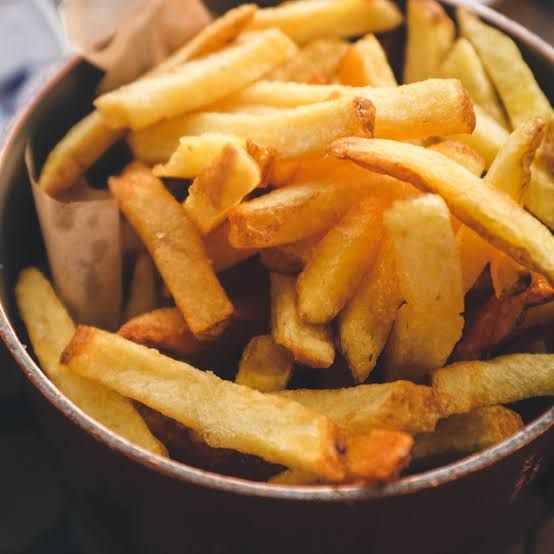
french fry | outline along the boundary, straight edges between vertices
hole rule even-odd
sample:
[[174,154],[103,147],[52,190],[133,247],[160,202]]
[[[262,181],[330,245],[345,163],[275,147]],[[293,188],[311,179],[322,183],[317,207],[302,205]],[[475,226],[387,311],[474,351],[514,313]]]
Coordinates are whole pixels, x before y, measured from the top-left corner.
[[230,209],[236,206],[251,192],[260,184],[262,176],[260,169],[255,161],[243,148],[229,144],[223,148],[220,155],[197,177],[189,188],[188,195],[183,204],[186,213],[204,235],[208,233],[224,221]]
[[486,361],[457,362],[432,373],[432,385],[434,390],[448,400],[444,411],[449,414],[465,413],[477,408],[499,404],[505,404],[532,397],[554,395],[554,355],[526,354],[513,354]]
[[342,59],[337,73],[339,81],[345,85],[361,87],[365,86],[384,87],[396,87],[397,83],[393,72],[386,55],[378,39],[372,34],[368,34],[362,39],[351,45]]
[[407,0],[407,33],[404,72],[404,83],[410,83],[424,80],[436,75],[438,68],[451,48],[455,37],[455,27],[453,22],[448,16],[440,4],[432,0]]
[[438,71],[438,76],[445,78],[458,78],[471,96],[474,102],[480,106],[504,128],[508,128],[508,122],[493,85],[486,73],[480,58],[471,43],[463,37],[458,39],[448,55],[441,65]]
[[491,407],[480,408],[466,414],[454,415],[439,422],[434,432],[418,435],[413,450],[413,458],[416,460],[468,455],[483,450],[503,441],[522,429],[524,424],[519,414],[501,406],[489,406]]
[[93,163],[118,140],[123,136],[123,131],[111,129],[97,111],[93,111],[81,120],[68,131],[64,137],[49,154],[40,175],[39,186],[51,196],[56,196],[73,185]]
[[257,254],[257,249],[237,248],[233,247],[228,240],[229,228],[229,224],[227,220],[225,222],[213,230],[203,238],[206,253],[216,273],[219,273],[233,267]]
[[520,333],[535,328],[552,326],[554,323],[554,302],[550,302],[529,308],[526,313],[523,321],[516,331]]
[[243,352],[235,382],[240,385],[246,386],[261,392],[270,393],[285,389],[293,369],[293,357],[286,349],[276,344],[270,335],[263,335],[252,338],[245,348]]
[[348,49],[348,45],[345,41],[334,38],[320,38],[312,41],[307,44],[292,58],[284,64],[271,71],[265,78],[269,80],[302,82],[309,83],[318,83],[322,84],[331,82],[336,73],[340,63],[345,54]]
[[535,163],[532,167],[532,178],[526,191],[524,201],[526,208],[534,215],[552,230],[554,227],[554,181],[549,173],[548,169],[539,164]]
[[379,32],[396,28],[402,21],[402,16],[398,8],[388,0],[342,0],[338,2],[334,0],[325,0],[314,2],[307,0],[301,0],[296,2],[290,2],[274,7],[258,10],[250,27],[252,29],[265,29],[275,27],[279,28],[299,44],[304,44],[316,38],[323,36],[328,36],[345,38],[364,34],[370,32]]
[[96,329],[81,326],[61,358],[77,374],[99,382],[106,386],[148,406],[194,430],[211,446],[217,448],[230,448],[244,453],[257,455],[269,461],[308,471],[332,480],[342,480],[344,468],[337,449],[339,441],[335,427],[328,419],[295,403],[219,379],[212,373],[200,371],[189,365],[169,358],[152,349],[131,342],[119,336]]
[[362,98],[338,98],[338,99],[293,109],[275,111],[264,115],[241,113],[229,113],[211,112],[186,115],[166,121],[133,135],[130,140],[132,150],[139,159],[153,159],[157,156],[163,161],[167,160],[178,144],[179,138],[186,135],[200,135],[208,133],[233,134],[240,137],[249,139],[261,146],[272,149],[278,157],[293,157],[321,151],[335,138],[352,135],[363,135],[372,136],[375,111],[370,101]]
[[105,387],[70,371],[60,360],[61,354],[75,333],[75,325],[47,279],[36,268],[28,268],[20,274],[15,291],[18,308],[30,338],[33,350],[46,374],[59,389],[65,395],[89,416],[105,427],[131,442],[158,455],[167,456],[166,449],[151,433],[142,418],[128,399]]
[[310,367],[321,368],[329,367],[333,363],[335,354],[331,329],[327,326],[310,324],[301,320],[297,312],[296,301],[296,279],[292,277],[272,273],[270,277],[271,281],[271,311],[272,335],[275,342],[288,350],[293,355],[295,360]]
[[312,473],[289,469],[279,473],[268,480],[268,483],[276,485],[293,486],[302,486],[320,484],[321,482],[320,478]]
[[284,274],[299,274],[308,262],[314,250],[323,237],[319,234],[293,243],[262,249],[260,253],[261,260],[265,268],[272,272]]
[[158,179],[153,176],[149,169],[139,164],[133,164],[119,177],[112,177],[109,181],[110,190],[117,200],[120,208],[145,243],[164,281],[168,287],[194,335],[200,339],[213,338],[222,332],[233,312],[233,307],[221,286],[208,259],[201,239],[195,227],[188,219],[183,209]]
[[391,242],[387,241],[382,246],[374,266],[365,276],[351,299],[339,315],[338,325],[339,341],[340,348],[347,360],[356,383],[363,383],[374,368],[389,336],[399,308],[403,299],[400,290],[396,270],[395,254]]
[[293,42],[278,30],[273,29],[258,34],[218,52],[175,68],[170,72],[149,76],[102,95],[95,100],[95,106],[104,117],[107,124],[113,127],[130,127],[134,129],[144,128],[163,119],[168,118],[206,106],[234,92],[255,81],[270,70],[294,55],[297,50]]
[[456,234],[456,242],[462,270],[462,274],[463,290],[464,294],[471,290],[483,272],[489,262],[494,256],[500,254],[497,250],[472,229],[463,224],[458,230]]
[[306,266],[298,277],[297,286],[297,307],[301,318],[309,323],[320,324],[331,322],[354,293],[364,275],[373,265],[383,238],[382,214],[391,202],[388,198],[376,197],[367,197],[349,210],[346,214],[323,238],[316,246]]
[[490,187],[483,184],[481,180],[462,167],[439,154],[414,145],[378,139],[368,140],[357,138],[341,139],[332,145],[328,151],[340,158],[350,159],[371,170],[378,171],[407,180],[416,186],[441,194],[445,199],[454,215],[464,223],[475,230],[488,241],[523,265],[544,275],[554,281],[554,239],[546,227],[518,206],[512,199]]
[[490,264],[489,269],[494,291],[497,298],[501,298],[513,295],[523,291],[530,285],[532,278],[532,274],[527,268],[516,262],[510,257],[500,251],[493,249],[491,257],[489,258]]
[[411,434],[433,431],[443,411],[442,401],[430,387],[419,385],[406,381],[397,381],[392,383],[364,385],[349,388],[329,390],[289,390],[276,393],[278,396],[293,400],[325,415],[331,420],[348,436],[363,435],[375,429],[380,429],[405,432]]
[[125,322],[137,316],[150,311],[158,307],[159,300],[156,279],[155,268],[150,258],[147,254],[143,253],[138,255],[135,265],[131,282],[129,295],[125,309],[124,318]]
[[439,152],[463,166],[476,176],[480,177],[483,173],[486,167],[484,158],[469,146],[463,143],[451,140],[444,140],[428,147],[431,150]]

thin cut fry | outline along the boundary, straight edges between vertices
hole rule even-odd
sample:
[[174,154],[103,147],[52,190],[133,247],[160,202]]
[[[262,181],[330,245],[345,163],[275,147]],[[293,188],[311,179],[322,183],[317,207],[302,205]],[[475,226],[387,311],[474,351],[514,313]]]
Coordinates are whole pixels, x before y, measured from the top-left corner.
[[148,406],[194,430],[211,446],[217,448],[228,448],[259,456],[269,461],[312,472],[332,480],[342,480],[344,469],[337,450],[337,434],[332,422],[295,403],[219,379],[213,373],[200,371],[187,364],[167,357],[154,350],[131,342],[119,336],[89,327],[80,327],[61,358],[72,371],[98,382]]
[[407,32],[404,74],[404,83],[410,83],[424,80],[436,75],[438,68],[443,61],[454,42],[455,32],[455,27],[453,22],[448,16],[440,4],[432,0],[407,0]]
[[352,207],[336,226],[332,228],[318,244],[313,251],[309,261],[297,280],[297,300],[299,315],[306,321],[317,324],[328,323],[335,317],[354,293],[362,278],[375,261],[383,236],[382,214],[391,202],[388,198],[368,197]]
[[293,357],[287,350],[275,343],[270,334],[253,337],[244,349],[235,381],[238,384],[266,393],[276,392],[285,389],[293,369]]
[[480,407],[509,403],[537,396],[554,396],[554,355],[526,354],[513,354],[486,361],[459,362],[433,372],[432,385],[434,390],[448,400],[445,410],[449,414],[464,413]]
[[304,44],[320,36],[348,37],[361,35],[370,32],[380,32],[396,28],[402,21],[402,16],[399,9],[390,0],[323,0],[315,2],[308,0],[301,0],[294,2],[288,2],[276,7],[266,8],[258,11],[250,28],[255,29],[279,28],[299,44]]
[[150,432],[144,421],[129,400],[103,386],[78,375],[69,370],[60,360],[61,353],[74,335],[75,325],[47,279],[36,268],[28,268],[20,274],[15,291],[19,312],[26,326],[34,351],[45,373],[60,390],[65,395],[89,416],[102,425],[134,444],[159,455],[167,456],[166,449]]
[[110,189],[117,200],[122,211],[145,243],[158,269],[195,336],[200,339],[214,337],[221,333],[233,313],[233,307],[221,286],[208,259],[200,237],[195,227],[188,219],[182,207],[166,189],[160,181],[151,174],[150,170],[139,164],[133,164],[119,177],[112,177],[109,182]]
[[274,29],[257,34],[249,39],[230,46],[224,50],[174,68],[171,72],[149,76],[102,95],[95,100],[95,105],[105,118],[107,124],[113,127],[130,127],[134,129],[144,128],[161,120],[206,106],[232,93],[257,80],[271,69],[293,56],[297,47],[282,33]]
[[207,255],[216,273],[229,269],[250,258],[257,254],[257,249],[236,248],[231,245],[228,238],[229,232],[229,223],[226,221],[204,237],[203,240]]
[[324,368],[331,366],[334,360],[335,353],[331,329],[327,326],[310,324],[301,320],[297,312],[296,301],[296,279],[292,277],[271,273],[271,309],[272,335],[275,342],[291,352],[295,360],[311,367]]
[[150,311],[158,307],[159,302],[155,268],[150,258],[147,254],[143,253],[138,255],[135,265],[131,282],[129,296],[125,310],[124,321],[127,321],[137,316]]
[[525,266],[535,270],[554,281],[554,239],[546,227],[522,209],[509,197],[483,184],[481,180],[459,165],[439,154],[414,145],[378,139],[368,140],[356,138],[341,139],[330,146],[330,152],[339,157],[350,159],[371,170],[378,171],[406,180],[419,187],[443,195],[454,215],[498,248]]
[[479,177],[482,175],[486,167],[484,158],[477,152],[469,146],[461,142],[450,140],[445,140],[430,146],[429,149],[439,152],[458,163],[470,171],[475,175]]

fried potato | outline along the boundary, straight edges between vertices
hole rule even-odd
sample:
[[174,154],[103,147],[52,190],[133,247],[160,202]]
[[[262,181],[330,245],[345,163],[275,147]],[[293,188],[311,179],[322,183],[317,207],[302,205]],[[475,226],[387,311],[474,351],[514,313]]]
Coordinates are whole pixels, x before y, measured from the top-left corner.
[[316,2],[308,0],[284,3],[278,6],[258,10],[250,27],[252,29],[265,29],[275,27],[279,28],[300,45],[322,36],[341,37],[346,38],[372,32],[379,32],[393,29],[402,23],[402,16],[399,9],[390,0],[342,0],[338,2],[334,0],[323,0]]
[[392,383],[364,385],[349,388],[329,390],[289,390],[276,393],[279,397],[293,400],[325,415],[331,420],[348,436],[363,435],[375,429],[380,429],[405,432],[411,434],[433,431],[438,420],[442,417],[442,401],[429,386],[418,385],[405,381],[397,381]]
[[41,172],[39,180],[39,186],[50,195],[54,196],[71,187],[95,161],[117,141],[123,136],[123,131],[111,129],[97,111],[93,111],[81,120],[68,131],[64,137],[49,154]]
[[455,27],[453,22],[448,16],[440,4],[432,0],[407,0],[407,33],[404,72],[404,83],[410,83],[424,80],[436,75],[438,68],[453,45],[455,36]]
[[501,298],[513,295],[523,291],[530,285],[532,278],[531,272],[526,268],[505,254],[494,249],[490,258],[490,264],[489,269],[494,291],[497,298]]
[[147,254],[142,253],[137,256],[130,286],[130,290],[124,314],[124,321],[127,321],[137,316],[155,309],[159,303],[158,287],[156,280],[156,271],[151,259]]
[[466,414],[454,415],[439,422],[434,432],[418,435],[413,450],[413,458],[417,460],[448,456],[462,456],[471,454],[493,446],[513,435],[522,429],[524,424],[519,414],[501,406],[489,406],[491,407],[480,408]]
[[295,360],[310,367],[323,368],[330,367],[334,360],[335,353],[331,329],[324,325],[315,325],[302,321],[297,313],[296,300],[296,278],[272,273],[270,277],[271,283],[271,312],[272,334],[274,341],[291,352]]
[[155,350],[133,343],[119,336],[82,325],[61,358],[75,373],[94,380],[179,422],[200,434],[201,438],[212,447],[233,449],[243,453],[257,455],[268,461],[308,471],[332,480],[342,480],[344,469],[337,449],[338,439],[335,427],[327,418],[286,399],[274,397],[218,378],[212,373],[200,371],[189,365],[164,356]]
[[463,290],[464,294],[471,290],[483,272],[490,260],[500,253],[472,229],[462,224],[456,233],[456,242],[461,264],[462,274]]
[[163,157],[162,162],[166,160],[176,148],[180,137],[187,135],[199,135],[210,133],[232,134],[249,139],[261,146],[272,149],[278,157],[293,157],[321,151],[336,138],[353,135],[363,135],[372,136],[375,111],[370,101],[362,98],[338,98],[338,99],[307,106],[273,112],[262,115],[256,114],[211,112],[186,115],[166,121],[133,135],[130,140],[132,150],[139,159],[152,159],[156,156]]
[[552,230],[554,229],[554,181],[549,173],[548,169],[536,163],[532,167],[532,178],[525,192],[524,202],[527,209]]
[[297,470],[292,470],[288,469],[279,473],[268,480],[268,483],[276,485],[293,486],[303,486],[308,485],[321,484],[321,481],[319,477],[311,473]]
[[209,259],[215,272],[218,273],[231,268],[248,259],[256,255],[258,251],[256,249],[236,248],[231,245],[228,238],[229,230],[229,223],[226,221],[203,237],[204,246]]
[[230,209],[236,206],[251,192],[260,184],[262,176],[260,169],[255,161],[243,148],[229,144],[223,148],[220,155],[197,177],[189,188],[188,195],[183,204],[186,213],[204,236],[224,221]]
[[300,273],[309,261],[314,250],[323,237],[323,235],[319,234],[296,242],[268,248],[261,250],[260,255],[261,261],[265,268],[271,272],[294,275]]
[[395,254],[391,242],[387,241],[383,244],[373,267],[365,276],[351,299],[339,315],[338,328],[339,346],[346,358],[356,383],[363,383],[374,368],[389,336],[399,308],[403,299],[399,286],[396,270]]
[[432,385],[434,390],[448,400],[445,410],[449,414],[464,413],[482,407],[509,403],[531,397],[554,395],[554,355],[526,354],[513,354],[486,361],[478,361],[458,362],[432,373]]
[[144,128],[163,119],[201,108],[226,96],[257,80],[271,69],[284,62],[296,53],[296,46],[280,31],[273,29],[258,34],[218,52],[174,68],[171,72],[149,76],[102,95],[95,100],[94,104],[104,117],[107,124],[112,127],[130,127],[134,129]]
[[348,49],[348,45],[345,41],[334,38],[319,38],[309,42],[293,57],[287,62],[271,71],[265,78],[269,80],[301,82],[325,84],[331,81],[335,75],[343,57]]
[[462,167],[439,154],[414,145],[378,139],[368,140],[357,138],[341,139],[331,146],[329,152],[341,158],[350,159],[371,170],[378,171],[406,180],[417,186],[443,195],[453,214],[495,246],[522,264],[554,280],[554,239],[546,227],[518,206],[512,199],[490,187],[483,184],[481,180]]
[[339,80],[342,84],[347,85],[361,87],[365,86],[384,87],[396,87],[397,83],[393,72],[386,55],[378,39],[373,34],[369,34],[350,46],[341,61],[337,74]]
[[158,269],[194,335],[200,339],[213,338],[221,333],[233,313],[233,307],[217,278],[207,256],[201,239],[195,227],[188,219],[183,209],[158,179],[153,176],[149,169],[139,164],[133,164],[119,177],[112,177],[109,181],[110,189],[124,214],[140,236],[147,247]]
[[252,338],[245,348],[243,352],[235,382],[240,385],[246,386],[261,392],[270,393],[285,389],[294,367],[294,361],[292,355],[284,348],[275,343],[271,335],[262,335]]
[[548,302],[548,303],[532,307],[527,310],[525,317],[520,326],[515,330],[518,332],[523,332],[527,330],[542,327],[548,327],[554,325],[554,302]]
[[476,151],[466,144],[451,140],[444,140],[428,147],[431,150],[439,152],[454,161],[455,161],[467,169],[476,176],[480,177],[483,173],[486,167],[484,158]]
[[86,414],[105,427],[134,444],[159,455],[167,456],[166,449],[151,433],[142,418],[128,399],[99,384],[73,373],[60,360],[61,353],[70,341],[75,331],[75,325],[47,279],[36,268],[29,268],[20,273],[15,292],[18,308],[30,338],[34,353],[37,357],[43,370],[61,392],[65,395]]
[[309,323],[320,324],[331,322],[354,293],[364,275],[373,265],[384,235],[382,213],[390,204],[390,199],[369,196],[351,208],[346,214],[323,238],[316,246],[306,266],[298,277],[297,286],[297,308],[301,318]]
[[[223,110],[241,106],[262,105],[283,108],[289,108],[327,101],[338,96],[356,97],[360,96],[369,99],[376,107],[375,136],[400,140],[418,140],[441,135],[445,136],[458,133],[471,133],[475,126],[475,118],[470,97],[459,81],[455,79],[430,79],[422,82],[396,87],[350,87],[342,85],[317,85],[261,81],[228,98],[217,108]],[[133,143],[140,139],[136,135],[131,138]],[[168,133],[172,129],[168,124]]]

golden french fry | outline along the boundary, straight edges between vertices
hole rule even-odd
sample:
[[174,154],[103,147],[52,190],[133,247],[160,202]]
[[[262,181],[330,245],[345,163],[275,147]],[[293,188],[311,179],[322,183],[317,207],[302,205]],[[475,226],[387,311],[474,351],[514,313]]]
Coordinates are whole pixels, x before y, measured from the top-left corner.
[[293,56],[297,50],[293,42],[278,30],[272,29],[255,35],[246,40],[230,46],[223,50],[177,67],[168,73],[163,73],[149,76],[102,95],[95,100],[95,105],[104,117],[107,124],[113,127],[130,127],[134,129],[144,128],[163,119],[201,108],[226,96],[257,80],[268,71]]
[[453,415],[446,419],[439,422],[434,432],[418,435],[413,450],[413,456],[415,460],[435,458],[441,456],[463,456],[488,448],[508,438],[523,428],[524,424],[519,414],[501,406],[489,406],[491,407],[480,408],[466,414]]
[[186,213],[204,235],[208,233],[224,221],[230,209],[236,206],[253,190],[260,184],[262,176],[260,169],[255,161],[243,148],[229,144],[223,148],[220,155],[197,177],[189,188],[188,195],[183,204]]
[[293,400],[325,415],[332,421],[348,436],[363,435],[374,429],[401,431],[411,434],[433,431],[437,422],[443,415],[442,401],[430,387],[419,385],[406,381],[397,381],[392,383],[364,385],[349,388],[329,390],[289,390],[276,393],[278,396]]
[[123,131],[111,129],[97,111],[93,111],[81,120],[68,131],[64,137],[49,154],[40,175],[39,186],[52,196],[56,195],[71,187],[76,181],[96,160],[118,140],[123,136]]
[[272,272],[284,274],[296,274],[300,273],[310,259],[315,248],[324,236],[319,234],[296,242],[268,248],[261,250],[260,255],[261,260],[265,268]]
[[323,238],[314,249],[306,266],[298,277],[297,286],[297,307],[301,318],[309,323],[320,324],[331,322],[354,293],[364,275],[373,265],[383,238],[383,212],[390,204],[390,199],[370,196],[351,208],[345,215]]
[[441,153],[452,160],[455,161],[470,171],[475,175],[479,177],[482,175],[486,167],[484,158],[475,150],[466,144],[457,141],[449,140],[444,140],[428,147],[430,149]]
[[110,190],[117,200],[120,208],[145,243],[158,269],[194,335],[200,339],[214,337],[221,333],[233,313],[233,307],[220,284],[208,259],[201,239],[195,227],[188,219],[182,207],[166,189],[160,181],[152,175],[149,169],[139,164],[131,164],[120,177],[112,177],[109,181]]
[[532,274],[529,270],[502,252],[493,249],[493,253],[489,260],[490,264],[489,269],[494,291],[497,298],[501,298],[519,293],[528,287],[532,279]]
[[171,359],[152,349],[133,343],[119,336],[97,329],[81,326],[61,358],[77,374],[94,380],[148,406],[194,430],[212,447],[233,449],[244,453],[257,455],[269,461],[312,472],[332,480],[342,480],[344,468],[337,449],[338,440],[335,428],[328,419],[295,403],[220,379],[212,373],[198,370],[188,364]]
[[293,356],[284,348],[275,343],[271,335],[262,335],[252,338],[245,348],[243,352],[235,382],[240,385],[246,386],[261,392],[270,393],[285,389],[292,372],[294,364]]
[[351,45],[346,53],[343,57],[337,72],[339,81],[343,84],[353,86],[396,87],[397,83],[393,72],[386,55],[378,39],[373,34],[369,34]]
[[350,301],[339,315],[338,328],[340,349],[346,357],[356,383],[363,383],[374,368],[389,336],[403,298],[399,287],[396,269],[395,254],[391,243],[388,241],[383,244],[374,266],[365,276]]
[[295,360],[310,367],[323,368],[330,367],[334,360],[335,353],[331,329],[327,326],[310,324],[301,320],[297,312],[296,301],[296,278],[272,273],[270,277],[271,281],[271,311],[272,335],[275,342],[291,352]]
[[438,69],[452,46],[455,36],[455,27],[453,22],[448,16],[440,4],[433,0],[407,0],[407,33],[404,72],[404,83],[410,83],[424,80],[436,75]]
[[258,250],[243,248],[236,248],[231,245],[228,238],[229,232],[229,224],[226,220],[225,222],[205,236],[203,238],[206,253],[216,273],[229,269],[250,258],[257,254]]
[[276,7],[272,7],[258,10],[250,27],[252,29],[263,29],[275,27],[279,28],[300,45],[322,36],[345,37],[356,36],[370,32],[378,32],[393,29],[402,23],[402,16],[399,9],[390,0],[343,0],[339,2],[334,0],[323,0],[316,2],[305,0],[294,2],[288,2]]
[[524,201],[526,208],[534,215],[552,230],[554,227],[554,181],[549,173],[548,169],[539,164],[535,163],[532,167],[532,178],[526,191]]
[[151,433],[140,415],[128,399],[105,387],[70,371],[60,360],[63,350],[71,340],[75,331],[75,325],[47,279],[36,268],[28,268],[20,274],[15,291],[18,308],[30,338],[33,350],[46,374],[59,389],[65,395],[89,416],[112,431],[134,444],[159,455],[167,456],[166,449]]
[[438,75],[444,78],[458,78],[471,96],[474,102],[481,107],[503,127],[508,128],[507,119],[492,83],[486,73],[480,58],[471,43],[463,37],[458,39],[448,55],[439,68]]
[[363,135],[372,136],[375,111],[370,101],[362,98],[338,98],[338,99],[293,109],[275,111],[265,114],[231,113],[211,112],[186,115],[163,122],[132,135],[130,141],[132,150],[139,159],[152,159],[156,156],[163,157],[160,161],[165,161],[176,148],[180,137],[187,135],[200,135],[208,133],[232,134],[252,141],[261,146],[273,149],[278,157],[293,157],[321,151],[336,138],[353,135]]
[[463,288],[464,294],[471,290],[474,285],[491,259],[500,253],[496,249],[472,229],[463,224],[458,230],[456,234],[456,242],[461,264]]
[[457,362],[432,373],[432,385],[434,390],[448,400],[444,411],[449,414],[464,413],[477,408],[499,404],[505,404],[532,397],[554,395],[554,355],[526,354],[513,354],[486,361]]
[[348,49],[348,45],[345,41],[334,38],[320,38],[315,39],[304,46],[296,55],[283,65],[276,68],[266,75],[266,79],[280,81],[288,81],[324,84],[330,82],[335,75],[342,59]]
[[159,304],[158,289],[156,278],[156,271],[151,259],[146,253],[140,253],[136,260],[128,298],[124,314],[124,321],[127,321],[137,316],[155,309]]
[[495,246],[522,264],[554,280],[554,239],[547,228],[520,207],[509,197],[484,184],[481,180],[459,165],[439,154],[415,145],[378,139],[368,140],[357,138],[341,139],[332,145],[329,151],[338,157],[350,159],[371,170],[378,171],[407,180],[413,184],[444,196],[453,214]]

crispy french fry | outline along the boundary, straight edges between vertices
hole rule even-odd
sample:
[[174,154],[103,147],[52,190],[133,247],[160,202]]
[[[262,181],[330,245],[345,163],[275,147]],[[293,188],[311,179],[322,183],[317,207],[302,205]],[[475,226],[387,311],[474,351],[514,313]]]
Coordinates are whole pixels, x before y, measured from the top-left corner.
[[244,349],[235,381],[238,384],[252,388],[261,392],[270,393],[285,389],[292,372],[294,363],[292,355],[284,348],[275,343],[271,335],[254,336]]
[[149,256],[145,253],[140,253],[136,260],[128,298],[124,315],[124,321],[127,321],[137,316],[155,309],[159,304],[158,289],[156,279],[155,268]]
[[119,336],[89,327],[80,327],[61,358],[71,370],[84,377],[89,378],[144,404],[196,431],[212,447],[233,449],[244,453],[257,455],[269,461],[312,472],[332,480],[342,480],[344,468],[337,450],[338,437],[335,428],[327,418],[286,399],[278,398],[220,379],[212,373],[200,371],[189,365],[164,356],[155,350],[133,343]]
[[206,253],[216,273],[229,269],[250,258],[257,254],[258,250],[243,248],[236,248],[231,245],[228,238],[229,230],[229,224],[226,220],[225,222],[205,236],[203,238]]
[[187,135],[201,135],[207,133],[214,133],[232,134],[249,139],[261,146],[273,149],[278,157],[293,157],[321,151],[335,138],[353,135],[365,135],[372,136],[375,111],[370,101],[362,98],[338,98],[338,99],[288,110],[281,110],[263,115],[256,114],[212,112],[187,115],[166,121],[133,135],[130,140],[133,151],[139,159],[152,159],[156,156],[165,156],[161,161],[165,161],[176,148],[180,137]]
[[297,312],[296,301],[296,278],[272,273],[270,277],[271,281],[271,309],[272,335],[275,342],[291,352],[295,360],[311,367],[324,368],[331,366],[334,360],[335,353],[331,329],[327,326],[310,324],[301,320]]
[[503,127],[508,128],[507,119],[492,83],[486,73],[480,58],[471,43],[463,37],[458,39],[448,55],[439,68],[438,75],[444,78],[458,78],[471,96],[474,102],[480,106]]
[[300,241],[288,244],[262,249],[260,253],[260,257],[263,264],[269,271],[284,274],[296,274],[300,273],[310,259],[315,248],[324,236],[319,234],[312,237],[309,237]]
[[123,136],[123,131],[111,129],[97,111],[93,111],[81,120],[68,131],[64,137],[49,154],[40,175],[39,186],[52,196],[56,195],[71,187],[76,181],[96,160],[118,140]]
[[464,294],[471,290],[491,259],[498,254],[497,250],[472,229],[463,224],[458,230],[456,234],[456,241],[459,254],[462,271],[462,278]]
[[365,381],[375,366],[389,336],[399,308],[403,299],[400,291],[396,269],[395,254],[391,243],[388,241],[383,244],[374,266],[366,275],[354,295],[339,316],[338,328],[340,349],[346,357],[356,382],[361,383]]
[[345,85],[355,86],[396,87],[397,83],[391,67],[388,62],[386,54],[377,38],[372,34],[368,34],[362,39],[351,45],[342,60],[338,69],[338,77],[340,82]]
[[501,298],[519,293],[529,287],[532,279],[532,273],[526,268],[502,252],[494,249],[489,261],[490,261],[489,269],[494,291],[497,298]]
[[443,417],[441,400],[430,387],[419,385],[406,381],[397,381],[392,383],[364,385],[349,388],[329,390],[289,390],[276,393],[278,396],[293,400],[325,415],[331,420],[348,436],[363,435],[374,429],[382,429],[394,431],[401,431],[411,434],[433,431],[439,418]]
[[316,324],[328,323],[335,317],[354,293],[365,273],[370,270],[375,260],[384,235],[382,217],[383,212],[390,204],[390,199],[379,197],[367,197],[349,210],[346,214],[324,237],[315,248],[306,266],[298,277],[297,286],[297,305],[299,314],[303,320]]
[[554,355],[524,354],[513,354],[486,361],[459,362],[438,370],[432,374],[432,386],[437,393],[448,399],[445,411],[449,414],[464,413],[480,407],[509,403],[531,397],[554,395]]
[[495,246],[522,264],[554,280],[554,239],[546,227],[518,206],[512,199],[490,187],[483,184],[481,180],[459,165],[439,154],[414,145],[378,139],[368,140],[356,138],[341,139],[332,145],[329,151],[340,158],[350,159],[371,170],[378,171],[407,180],[417,186],[443,195],[453,214]]
[[104,117],[107,124],[114,127],[130,127],[134,129],[144,128],[161,120],[206,106],[232,93],[257,80],[268,71],[293,56],[297,50],[293,42],[278,30],[273,29],[257,34],[249,39],[230,46],[223,50],[177,67],[170,72],[149,76],[102,95],[95,100],[95,105]]
[[15,292],[19,312],[25,324],[35,353],[45,373],[60,390],[65,395],[89,416],[112,431],[136,445],[159,455],[167,455],[166,449],[151,433],[142,418],[128,399],[97,383],[75,374],[59,361],[61,354],[75,333],[75,325],[47,279],[36,268],[29,268],[20,273]]
[[334,38],[320,38],[312,41],[307,44],[292,58],[287,62],[271,71],[266,77],[268,80],[301,82],[310,83],[320,83],[322,84],[330,82],[335,75],[343,57],[348,49],[348,45],[345,41]]
[[294,2],[288,2],[279,6],[258,10],[250,27],[254,29],[279,28],[299,44],[304,44],[321,36],[346,37],[356,36],[370,32],[377,32],[389,30],[398,26],[402,21],[402,16],[398,8],[388,0],[342,0],[338,2],[334,0],[323,0],[316,2],[305,0]]
[[448,16],[440,4],[433,0],[407,0],[407,34],[404,73],[404,83],[410,83],[424,80],[434,76],[452,46],[455,36],[455,27],[453,22]]
[[229,144],[223,148],[220,155],[197,177],[189,188],[188,195],[183,204],[186,213],[204,235],[208,233],[224,221],[230,209],[238,205],[243,199],[247,195],[259,185],[262,177],[260,169],[255,161],[243,148]]
[[441,153],[450,159],[455,161],[470,171],[475,175],[479,177],[482,175],[486,167],[484,158],[472,148],[466,144],[457,141],[449,140],[444,140],[428,147],[430,149]]
[[139,164],[133,164],[119,177],[112,177],[109,181],[110,188],[124,214],[140,236],[147,247],[164,281],[167,285],[193,333],[199,339],[215,337],[222,332],[233,312],[233,307],[221,286],[208,259],[201,239],[193,224],[189,221],[183,209],[158,179],[153,176],[149,169]]
[[532,167],[532,179],[525,193],[524,203],[528,210],[552,230],[554,227],[554,181],[549,173],[548,169],[539,164],[535,163]]
[[413,451],[413,458],[417,460],[448,456],[447,457],[468,455],[490,447],[508,438],[523,428],[524,424],[519,414],[501,406],[489,406],[491,407],[480,408],[466,414],[454,415],[438,423],[437,428],[434,432],[422,434],[417,437]]

